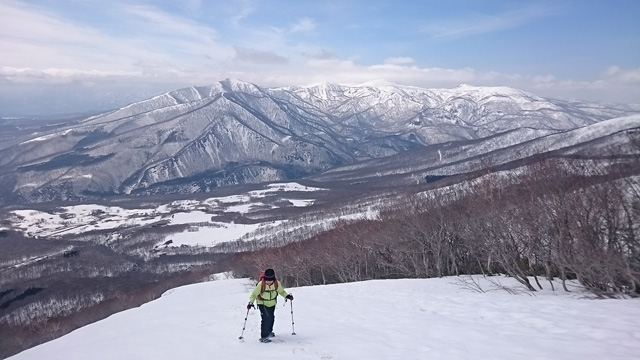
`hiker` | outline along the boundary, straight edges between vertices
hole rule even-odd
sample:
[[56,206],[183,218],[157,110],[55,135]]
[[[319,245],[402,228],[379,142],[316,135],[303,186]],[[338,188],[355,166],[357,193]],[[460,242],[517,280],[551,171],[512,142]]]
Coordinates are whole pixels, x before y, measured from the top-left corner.
[[275,336],[273,332],[273,327],[275,320],[275,309],[278,294],[287,299],[293,301],[293,296],[287,293],[276,278],[274,269],[266,269],[260,280],[251,294],[247,309],[255,308],[253,303],[257,298],[257,303],[261,316],[261,334],[260,341],[265,343],[272,342],[269,338]]

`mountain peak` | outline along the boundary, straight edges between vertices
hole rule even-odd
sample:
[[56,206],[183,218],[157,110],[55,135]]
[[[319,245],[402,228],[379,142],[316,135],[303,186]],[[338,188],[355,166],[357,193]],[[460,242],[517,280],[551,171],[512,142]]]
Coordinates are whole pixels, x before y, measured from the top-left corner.
[[252,83],[233,78],[227,78],[219,82],[224,90],[230,91],[251,92],[257,91],[261,91],[260,87]]
[[328,100],[334,98],[337,94],[341,94],[345,91],[345,86],[333,83],[325,82],[304,86],[299,87],[298,89],[302,89],[309,94],[309,95],[319,99]]
[[339,89],[343,87],[342,85],[336,83],[326,82],[320,82],[318,83],[314,83],[302,86],[300,87],[302,88],[309,89],[313,88],[324,89]]
[[524,96],[533,98],[537,98],[537,96],[518,89],[513,88],[504,86],[486,86],[480,87],[467,84],[461,84],[452,90],[478,95],[479,98],[484,98],[497,95],[500,96]]
[[406,85],[405,85],[392,81],[385,79],[376,79],[369,81],[355,85],[353,86],[356,87],[393,87],[402,88],[411,87]]

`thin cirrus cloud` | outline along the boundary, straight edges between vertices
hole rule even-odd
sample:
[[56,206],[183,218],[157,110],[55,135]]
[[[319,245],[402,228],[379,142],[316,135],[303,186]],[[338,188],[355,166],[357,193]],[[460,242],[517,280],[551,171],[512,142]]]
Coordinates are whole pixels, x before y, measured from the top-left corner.
[[163,36],[169,36],[177,38],[198,40],[201,41],[211,41],[215,40],[217,36],[216,31],[212,27],[203,25],[184,17],[173,15],[150,6],[146,5],[126,5],[122,7],[122,13],[131,15],[125,19],[129,27],[133,24],[140,24],[135,29],[138,34],[143,34],[148,37],[155,34]]
[[291,27],[290,32],[294,33],[299,32],[308,32],[314,30],[316,26],[316,24],[314,20],[310,18],[304,18],[300,19]]
[[270,51],[262,51],[254,49],[248,48],[239,47],[235,47],[235,56],[234,60],[247,63],[261,64],[283,65],[288,63],[287,58]]
[[252,0],[235,0],[235,1],[227,3],[228,6],[222,8],[217,11],[223,17],[227,18],[232,26],[237,27],[242,26],[246,19],[256,12],[258,7]]
[[[10,6],[10,3],[2,3],[0,7],[3,26],[0,27],[0,50],[3,54],[2,64],[6,66],[46,68],[53,67],[77,67],[83,69],[88,69],[98,63],[110,63],[117,62],[119,51],[114,51],[112,58],[102,60],[91,55],[106,47],[112,50],[122,50],[122,43],[115,41],[105,34],[91,27],[66,21],[61,17],[45,11],[37,11],[19,6]],[[92,64],[87,64],[87,60],[91,60]]]
[[121,70],[139,62],[176,60],[173,62],[191,62],[197,58],[230,59],[234,49],[219,42],[213,29],[149,7],[137,6],[123,6],[118,9],[117,31],[130,33],[135,35],[122,35],[111,29],[101,29],[33,7],[8,3],[0,5],[0,11],[7,27],[0,31],[0,49],[6,55],[2,61],[3,65],[16,67],[49,68],[56,67],[83,70]]
[[430,22],[421,28],[422,32],[435,39],[449,40],[503,31],[518,27],[535,21],[539,19],[554,15],[557,12],[551,7],[536,5],[530,5],[523,8],[505,11],[494,14],[486,14],[480,13],[468,14],[462,17]]
[[222,41],[219,36],[217,31],[212,27],[181,16],[174,15],[147,5],[124,5],[122,13],[130,15],[123,20],[126,26],[131,27],[136,35],[134,39],[139,43],[149,43],[142,46],[152,48],[158,52],[165,58],[178,58],[182,60],[192,57],[199,58],[205,55],[208,59],[227,60],[233,55],[232,47]]

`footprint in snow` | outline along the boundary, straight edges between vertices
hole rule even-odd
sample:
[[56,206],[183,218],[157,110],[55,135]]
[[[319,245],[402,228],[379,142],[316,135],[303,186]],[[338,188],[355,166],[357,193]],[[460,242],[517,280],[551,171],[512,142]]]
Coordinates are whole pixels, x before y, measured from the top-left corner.
[[316,354],[320,359],[325,360],[333,359],[333,355],[331,353],[323,352],[318,352],[320,353],[316,353]]

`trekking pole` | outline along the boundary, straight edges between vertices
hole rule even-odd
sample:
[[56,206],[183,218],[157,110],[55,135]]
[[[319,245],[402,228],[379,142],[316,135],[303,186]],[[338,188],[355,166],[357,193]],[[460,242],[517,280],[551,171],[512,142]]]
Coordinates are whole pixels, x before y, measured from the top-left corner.
[[243,337],[243,336],[246,326],[248,315],[250,309],[247,309],[247,312],[245,316],[244,323],[241,335],[239,338],[241,340],[245,339]]
[[292,305],[293,301],[290,302],[291,310],[292,326],[292,335],[296,335],[294,328],[294,322],[293,313],[293,309]]

